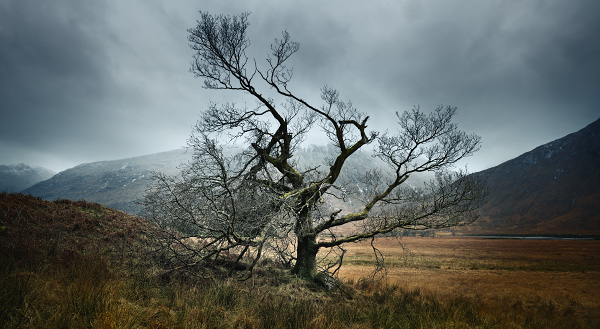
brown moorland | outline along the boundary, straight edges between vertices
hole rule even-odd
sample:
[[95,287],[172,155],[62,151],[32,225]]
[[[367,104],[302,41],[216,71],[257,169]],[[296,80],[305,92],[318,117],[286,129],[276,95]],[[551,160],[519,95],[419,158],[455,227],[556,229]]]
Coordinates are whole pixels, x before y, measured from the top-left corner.
[[233,277],[181,275],[168,275],[169,271],[163,264],[164,259],[154,247],[155,227],[142,219],[92,203],[66,200],[50,202],[29,196],[0,193],[0,327],[5,328],[501,328],[600,328],[600,315],[598,309],[598,241],[508,241],[467,238],[402,238],[403,247],[394,239],[380,239],[375,243],[387,256],[389,282],[357,280],[373,268],[369,243],[351,244],[342,272],[349,282],[332,291],[290,275],[288,270],[266,261],[251,280],[239,281]]
[[[568,312],[600,314],[600,240],[497,239],[473,237],[404,237],[402,238],[378,238],[373,244],[385,257],[387,282],[412,290],[417,290],[424,294],[448,299],[460,296],[492,308],[531,308],[544,304]],[[348,245],[344,265],[339,272],[342,277],[352,282],[357,282],[374,270],[373,250],[369,241]]]

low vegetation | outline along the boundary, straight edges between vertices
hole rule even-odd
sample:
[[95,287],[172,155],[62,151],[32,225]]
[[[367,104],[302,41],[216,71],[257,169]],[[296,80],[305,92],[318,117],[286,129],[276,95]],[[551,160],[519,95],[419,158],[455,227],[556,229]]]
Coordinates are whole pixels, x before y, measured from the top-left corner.
[[[153,226],[138,218],[91,203],[64,201],[51,202],[16,194],[0,194],[0,201],[0,271],[0,327],[5,328],[555,328],[600,328],[600,313],[575,300],[570,306],[546,298],[530,299],[526,296],[494,301],[486,295],[479,296],[435,294],[425,286],[412,286],[395,279],[394,272],[401,269],[432,274],[433,266],[421,259],[435,258],[434,253],[427,256],[415,245],[421,241],[444,241],[439,239],[414,238],[413,252],[405,258],[408,265],[398,264],[389,268],[389,280],[370,281],[348,275],[338,288],[330,290],[290,275],[284,269],[265,264],[256,270],[253,277],[245,281],[208,275],[196,276],[189,273],[166,272],[154,258],[152,243]],[[348,251],[349,268],[361,266],[366,274],[373,268],[355,252],[368,252],[368,247],[356,244],[357,249]],[[573,273],[572,264],[565,268],[549,266],[547,273]],[[598,269],[591,265],[582,270],[597,275]],[[456,266],[465,271],[472,265],[466,262]],[[437,269],[449,266],[442,257]],[[589,294],[597,293],[596,286],[591,285]],[[510,262],[501,262],[503,267],[509,267]]]

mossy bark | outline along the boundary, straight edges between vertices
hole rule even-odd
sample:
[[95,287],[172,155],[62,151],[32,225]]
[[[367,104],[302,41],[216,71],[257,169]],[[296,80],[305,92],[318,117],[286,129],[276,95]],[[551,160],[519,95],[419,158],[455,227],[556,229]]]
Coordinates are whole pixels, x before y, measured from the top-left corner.
[[318,251],[318,247],[316,245],[316,237],[312,235],[310,236],[299,237],[298,241],[297,252],[297,257],[296,262],[291,272],[303,278],[310,279],[315,279],[317,274],[316,267],[316,259]]

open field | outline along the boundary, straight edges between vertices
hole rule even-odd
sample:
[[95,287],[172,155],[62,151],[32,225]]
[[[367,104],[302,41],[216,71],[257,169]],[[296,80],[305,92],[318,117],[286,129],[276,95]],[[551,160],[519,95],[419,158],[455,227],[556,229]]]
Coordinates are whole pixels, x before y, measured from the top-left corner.
[[[400,239],[390,238],[378,238],[373,245],[385,255],[388,282],[410,290],[418,290],[423,294],[446,298],[462,297],[493,307],[538,307],[541,303],[565,311],[600,313],[596,310],[600,307],[600,241],[588,240],[543,240],[489,239],[470,237],[449,237],[433,238],[405,237]],[[340,275],[347,280],[356,282],[374,269],[373,251],[369,241],[345,246],[348,250]]]
[[291,275],[288,268],[266,260],[256,270],[251,280],[240,281],[235,273],[226,274],[217,263],[207,263],[206,271],[176,270],[164,264],[165,254],[156,251],[153,226],[141,219],[91,203],[65,200],[50,202],[24,195],[0,194],[0,265],[0,328],[304,328],[308,329],[393,328],[524,328],[533,329],[560,328],[575,329],[600,328],[599,291],[600,241],[555,241],[489,240],[473,238],[402,238],[403,247],[394,239],[378,239],[375,244],[387,256],[388,281],[358,281],[359,277],[372,270],[373,258],[369,242],[346,245],[349,249],[342,273],[349,282],[330,290],[321,284]]

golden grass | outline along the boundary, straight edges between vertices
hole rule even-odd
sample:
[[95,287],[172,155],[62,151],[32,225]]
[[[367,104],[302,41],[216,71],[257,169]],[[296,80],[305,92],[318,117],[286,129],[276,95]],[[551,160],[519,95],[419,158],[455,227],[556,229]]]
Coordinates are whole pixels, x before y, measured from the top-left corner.
[[379,239],[375,245],[388,256],[388,282],[358,282],[358,278],[372,269],[373,256],[368,243],[351,244],[342,273],[348,281],[340,290],[328,291],[322,287],[292,276],[283,268],[260,266],[252,280],[241,282],[216,276],[201,278],[186,274],[165,275],[165,270],[152,256],[151,226],[139,219],[93,204],[66,201],[50,202],[19,195],[9,196],[0,194],[0,215],[3,221],[0,239],[0,328],[370,328],[600,328],[599,295],[599,241],[543,241],[487,240],[468,238],[402,238],[408,253],[394,239]]
[[[513,307],[535,308],[542,304],[551,305],[561,311],[583,313],[600,318],[600,241],[488,239],[470,237],[412,238],[405,237],[399,240],[391,238],[379,238],[374,245],[386,256],[387,270],[387,281],[409,290],[416,290],[442,300],[460,297],[479,304],[485,304],[489,309]],[[355,282],[373,271],[373,251],[368,241],[347,246],[348,251],[345,264],[340,271],[340,276],[351,282]]]

